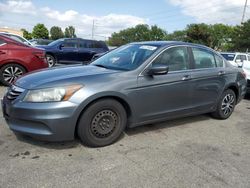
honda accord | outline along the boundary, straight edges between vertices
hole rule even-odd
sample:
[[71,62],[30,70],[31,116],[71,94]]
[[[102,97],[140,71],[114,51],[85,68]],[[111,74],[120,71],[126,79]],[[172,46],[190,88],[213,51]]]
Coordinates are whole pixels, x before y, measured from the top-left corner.
[[78,136],[83,143],[89,146],[96,147],[104,146],[114,143],[120,136],[126,127],[133,127],[145,124],[153,123],[180,117],[207,113],[211,113],[213,117],[220,119],[227,119],[233,113],[235,106],[244,97],[246,90],[246,79],[243,70],[232,66],[220,54],[205,46],[181,42],[159,41],[161,42],[143,42],[127,44],[108,53],[86,66],[81,65],[44,70],[21,77],[10,87],[2,102],[4,116],[11,130],[32,136],[39,139],[53,141],[71,140]]

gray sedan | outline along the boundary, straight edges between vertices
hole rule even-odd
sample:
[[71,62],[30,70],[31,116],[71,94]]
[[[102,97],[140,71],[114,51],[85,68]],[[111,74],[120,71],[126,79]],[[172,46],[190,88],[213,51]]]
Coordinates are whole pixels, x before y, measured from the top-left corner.
[[132,43],[116,49],[106,54],[87,66],[75,66],[50,69],[32,73],[20,78],[9,89],[2,102],[4,116],[11,130],[32,136],[39,139],[53,141],[71,140],[78,136],[84,144],[94,147],[106,146],[115,142],[126,127],[133,127],[180,117],[207,113],[211,113],[214,118],[227,119],[233,113],[235,106],[244,97],[246,90],[246,81],[244,72],[240,69],[232,67],[222,56],[211,49],[204,46],[180,42],[160,41],[162,42],[148,42]]

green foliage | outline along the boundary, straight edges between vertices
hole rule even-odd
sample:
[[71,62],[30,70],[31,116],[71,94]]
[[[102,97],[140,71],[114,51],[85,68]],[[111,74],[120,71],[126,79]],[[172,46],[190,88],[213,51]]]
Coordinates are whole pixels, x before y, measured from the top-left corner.
[[203,23],[199,24],[192,24],[188,25],[186,29],[187,35],[186,41],[189,42],[201,44],[208,46],[212,45],[211,44],[212,38],[210,31],[209,33],[209,26]]
[[186,41],[187,39],[187,34],[186,30],[177,30],[179,31],[175,31],[172,33],[167,35],[166,40],[175,41]]
[[35,26],[34,27],[32,33],[33,38],[37,39],[39,38],[44,39],[48,39],[49,37],[49,32],[47,28],[46,28],[44,24],[39,23]]
[[109,39],[108,41],[109,45],[114,46],[120,46],[127,43],[139,41],[155,41],[164,40],[167,34],[164,30],[155,25],[151,27],[147,25],[143,24],[141,24],[129,29],[121,30],[121,31],[117,33],[113,33]]
[[238,51],[243,51],[241,52],[249,51],[250,47],[250,18],[249,20],[245,22],[241,25],[236,27],[235,31],[234,32],[234,36],[232,42],[234,45],[234,49]]
[[21,30],[23,33],[23,37],[27,39],[28,40],[32,39],[32,34],[30,33],[25,29],[21,29]]
[[69,27],[65,28],[64,36],[67,38],[76,38],[75,29],[73,26],[67,26]]
[[51,26],[50,32],[50,36],[52,40],[56,40],[60,38],[63,38],[64,36],[64,34],[61,28],[57,26],[53,26],[52,28]]

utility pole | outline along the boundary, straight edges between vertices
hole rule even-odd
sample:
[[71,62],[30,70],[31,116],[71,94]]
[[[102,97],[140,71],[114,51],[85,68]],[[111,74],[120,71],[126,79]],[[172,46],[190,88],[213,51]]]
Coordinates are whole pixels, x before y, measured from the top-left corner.
[[92,31],[92,39],[94,39],[94,34],[95,24],[95,20],[93,18]]
[[243,24],[245,16],[247,5],[248,0],[246,0],[245,3],[242,17],[241,24]]

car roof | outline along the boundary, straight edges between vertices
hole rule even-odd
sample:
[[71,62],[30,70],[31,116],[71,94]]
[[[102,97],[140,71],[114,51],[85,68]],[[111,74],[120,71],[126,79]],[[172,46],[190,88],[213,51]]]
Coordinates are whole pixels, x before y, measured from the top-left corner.
[[147,45],[152,45],[164,47],[165,46],[181,45],[193,46],[194,47],[199,47],[209,49],[208,47],[203,45],[192,43],[185,42],[179,41],[145,41],[143,42],[134,42],[130,44],[134,44]]

